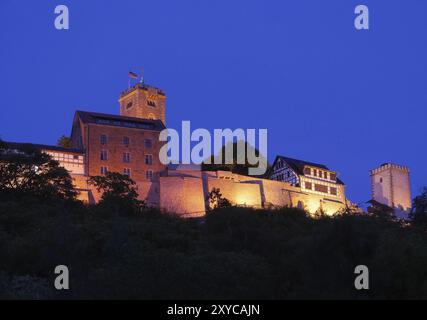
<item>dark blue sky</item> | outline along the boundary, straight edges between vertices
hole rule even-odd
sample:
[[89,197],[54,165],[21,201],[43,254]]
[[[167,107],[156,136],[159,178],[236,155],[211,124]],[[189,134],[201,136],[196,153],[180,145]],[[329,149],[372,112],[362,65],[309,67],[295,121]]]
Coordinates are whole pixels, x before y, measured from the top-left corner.
[[[54,144],[61,134],[70,134],[73,112],[78,109],[117,114],[119,92],[127,87],[127,72],[131,66],[144,66],[146,83],[163,88],[167,94],[167,125],[178,129],[182,120],[191,120],[193,128],[268,128],[269,156],[271,162],[277,154],[323,163],[340,173],[340,177],[346,182],[350,199],[357,202],[370,199],[369,170],[388,160],[411,167],[413,194],[417,194],[426,182],[427,172],[427,0],[356,1],[352,0],[259,0],[255,1],[243,0],[116,0],[30,1],[0,0],[0,135],[4,140]],[[359,4],[368,4],[370,11],[370,31],[356,31],[353,24],[355,7]],[[59,31],[54,28],[54,7],[64,3],[70,8],[70,31]]]

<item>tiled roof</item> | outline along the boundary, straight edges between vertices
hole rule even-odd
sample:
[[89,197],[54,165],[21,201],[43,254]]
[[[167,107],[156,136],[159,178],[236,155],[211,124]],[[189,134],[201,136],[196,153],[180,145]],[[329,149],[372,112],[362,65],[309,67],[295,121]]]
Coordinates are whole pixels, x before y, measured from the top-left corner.
[[130,128],[135,128],[151,130],[160,131],[166,128],[161,120],[146,119],[131,117],[99,113],[82,111],[76,111],[76,115],[85,123],[116,126]]
[[[275,160],[274,164],[279,158],[284,160],[291,168],[296,174],[303,176],[305,175],[304,170],[304,166],[309,166],[331,171],[326,165],[315,163],[297,159],[295,159],[278,155]],[[337,178],[337,183],[345,185],[344,184],[344,182]]]
[[322,164],[319,164],[301,160],[291,158],[278,155],[276,159],[279,158],[283,159],[296,173],[300,175],[304,175],[304,170],[303,170],[305,166],[310,166],[319,168],[327,170],[331,170],[328,167]]

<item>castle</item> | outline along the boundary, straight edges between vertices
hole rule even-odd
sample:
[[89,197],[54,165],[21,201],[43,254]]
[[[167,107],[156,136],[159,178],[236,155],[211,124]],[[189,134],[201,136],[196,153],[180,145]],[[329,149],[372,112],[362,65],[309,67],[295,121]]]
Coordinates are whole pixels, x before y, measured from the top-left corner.
[[[121,93],[119,100],[120,106],[120,115],[114,115],[82,111],[75,111],[71,134],[72,148],[42,145],[33,145],[50,155],[69,171],[80,199],[88,203],[96,203],[101,196],[94,187],[88,184],[88,177],[105,174],[109,172],[118,172],[130,177],[136,182],[140,199],[144,200],[147,204],[184,217],[199,217],[205,215],[209,205],[207,198],[210,191],[217,188],[233,205],[265,208],[289,206],[304,208],[312,214],[320,210],[327,214],[334,214],[352,205],[345,195],[345,184],[338,177],[337,173],[324,165],[281,156],[277,156],[265,178],[261,178],[237,174],[227,171],[203,171],[198,165],[163,165],[159,159],[159,152],[164,142],[159,141],[160,132],[165,129],[166,117],[166,94],[160,89],[141,83],[137,83]],[[404,201],[388,191],[386,201],[403,204],[405,208],[409,205],[405,197]],[[10,143],[8,148],[18,147],[19,144]],[[374,186],[375,191],[374,196],[378,199],[378,188]],[[393,172],[399,168],[392,167],[394,178],[398,176]],[[373,174],[377,180],[378,173],[373,171]],[[381,179],[389,179],[385,176]]]

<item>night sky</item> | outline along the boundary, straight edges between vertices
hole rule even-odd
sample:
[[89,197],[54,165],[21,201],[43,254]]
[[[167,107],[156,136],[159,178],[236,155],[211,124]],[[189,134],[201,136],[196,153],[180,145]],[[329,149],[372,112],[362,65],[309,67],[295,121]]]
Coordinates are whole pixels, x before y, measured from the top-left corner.
[[[427,18],[427,1],[407,0],[372,1],[332,0],[256,0],[163,0],[159,1],[127,0],[20,1],[0,0],[0,137],[8,141],[54,144],[59,136],[70,133],[73,114],[76,109],[118,114],[118,96],[128,85],[127,74],[130,68],[144,67],[146,83],[162,88],[167,93],[167,126],[180,129],[181,120],[190,120],[193,128],[268,128],[268,158],[272,162],[276,154],[322,163],[339,172],[341,178],[347,185],[347,196],[354,202],[367,201],[370,196],[369,170],[385,162],[393,162],[411,167],[412,193],[418,194],[422,186],[427,185]],[[367,4],[370,10],[370,31],[357,31],[354,27],[354,8],[359,4]],[[59,31],[54,28],[54,7],[61,3],[70,8],[70,31]]]

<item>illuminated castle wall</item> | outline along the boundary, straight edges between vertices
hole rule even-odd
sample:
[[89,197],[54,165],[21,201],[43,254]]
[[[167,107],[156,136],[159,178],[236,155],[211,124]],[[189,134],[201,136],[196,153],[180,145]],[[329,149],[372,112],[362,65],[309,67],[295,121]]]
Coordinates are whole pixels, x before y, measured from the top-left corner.
[[91,203],[99,201],[101,195],[86,181],[89,176],[103,175],[108,172],[118,172],[129,176],[136,182],[140,199],[146,201],[148,205],[159,207],[164,210],[186,217],[203,216],[208,208],[207,198],[210,191],[215,188],[219,189],[223,196],[236,205],[263,208],[288,206],[306,208],[311,214],[321,209],[328,214],[332,214],[346,207],[349,203],[345,196],[345,185],[338,179],[335,171],[330,170],[326,166],[279,156],[274,163],[267,179],[256,178],[223,171],[202,171],[199,167],[182,165],[167,167],[159,162],[159,150],[163,144],[159,140],[159,134],[165,127],[165,108],[166,96],[163,90],[139,83],[122,93],[119,100],[120,106],[120,115],[114,115],[82,111],[76,111],[72,125],[72,149],[58,147],[44,146],[39,148],[48,153],[70,172],[76,188],[80,193],[79,199]]

